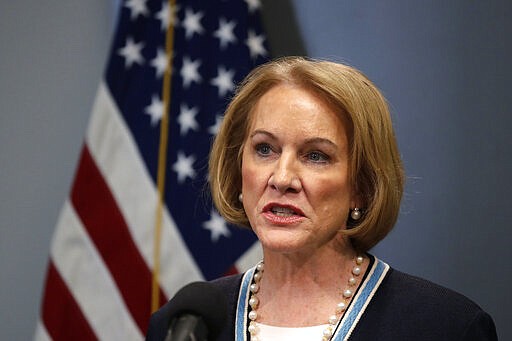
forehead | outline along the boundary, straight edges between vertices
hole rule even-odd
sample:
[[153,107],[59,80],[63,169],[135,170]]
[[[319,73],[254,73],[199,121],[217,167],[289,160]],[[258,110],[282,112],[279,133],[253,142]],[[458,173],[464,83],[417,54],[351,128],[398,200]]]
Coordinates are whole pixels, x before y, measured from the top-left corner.
[[248,127],[248,133],[258,129],[262,129],[277,133],[288,135],[293,133],[327,137],[331,139],[340,138],[346,139],[346,125],[344,121],[344,114],[337,108],[315,92],[296,85],[280,84],[270,89],[257,101],[250,114],[250,119]]

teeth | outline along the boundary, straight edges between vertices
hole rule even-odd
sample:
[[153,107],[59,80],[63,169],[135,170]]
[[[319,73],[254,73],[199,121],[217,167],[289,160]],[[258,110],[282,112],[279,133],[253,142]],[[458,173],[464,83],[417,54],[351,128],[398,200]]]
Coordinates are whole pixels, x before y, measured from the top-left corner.
[[294,215],[295,213],[294,211],[288,208],[282,207],[273,207],[271,210],[273,213],[279,216],[285,216]]

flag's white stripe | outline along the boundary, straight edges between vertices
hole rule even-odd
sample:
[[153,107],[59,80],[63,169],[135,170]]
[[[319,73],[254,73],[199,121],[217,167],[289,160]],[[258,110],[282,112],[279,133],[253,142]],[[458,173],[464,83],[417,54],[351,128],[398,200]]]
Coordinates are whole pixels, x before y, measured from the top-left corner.
[[51,257],[56,268],[75,299],[85,317],[99,339],[104,340],[142,340],[143,336],[128,310],[117,288],[111,275],[100,256],[70,202],[66,201],[61,212],[51,247]]
[[41,320],[38,320],[37,323],[35,332],[34,337],[34,341],[50,341],[52,340],[47,331],[47,330]]
[[[106,84],[102,82],[99,87],[87,133],[86,141],[90,151],[109,187],[127,223],[134,241],[150,269],[153,269],[153,245],[157,192],[154,183],[149,175],[132,136],[113,99]],[[168,211],[164,208],[161,245],[161,284],[164,291],[169,297],[185,284],[203,278],[199,269],[190,254],[173,220]],[[159,130],[155,128],[155,134],[159,134]]]
[[235,265],[238,271],[242,273],[255,266],[259,261],[263,259],[263,255],[261,245],[258,241],[257,243],[255,243],[249,248],[246,251],[237,261]]

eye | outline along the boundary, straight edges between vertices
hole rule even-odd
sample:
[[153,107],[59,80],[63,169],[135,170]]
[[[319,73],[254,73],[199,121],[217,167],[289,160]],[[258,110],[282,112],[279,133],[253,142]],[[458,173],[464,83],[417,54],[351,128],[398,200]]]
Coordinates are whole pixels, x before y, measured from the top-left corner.
[[313,152],[309,152],[306,156],[307,160],[316,163],[324,163],[328,161],[329,159],[329,157],[324,153],[317,151],[311,151]]
[[265,143],[259,143],[261,144],[257,144],[255,147],[256,152],[261,156],[266,156],[270,155],[272,151],[272,147],[269,144]]

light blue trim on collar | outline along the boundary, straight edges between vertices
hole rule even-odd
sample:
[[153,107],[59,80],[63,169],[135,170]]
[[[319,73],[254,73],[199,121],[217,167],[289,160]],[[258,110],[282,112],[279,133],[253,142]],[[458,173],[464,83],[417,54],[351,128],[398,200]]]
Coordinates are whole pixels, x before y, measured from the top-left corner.
[[235,341],[247,341],[247,327],[248,303],[250,292],[250,287],[252,280],[256,267],[253,267],[246,272],[243,277],[238,298],[235,326]]
[[349,308],[340,323],[332,339],[332,340],[337,341],[347,340],[356,326],[381,283],[389,269],[389,265],[374,257],[374,263],[365,281],[361,286],[357,294],[354,298]]

